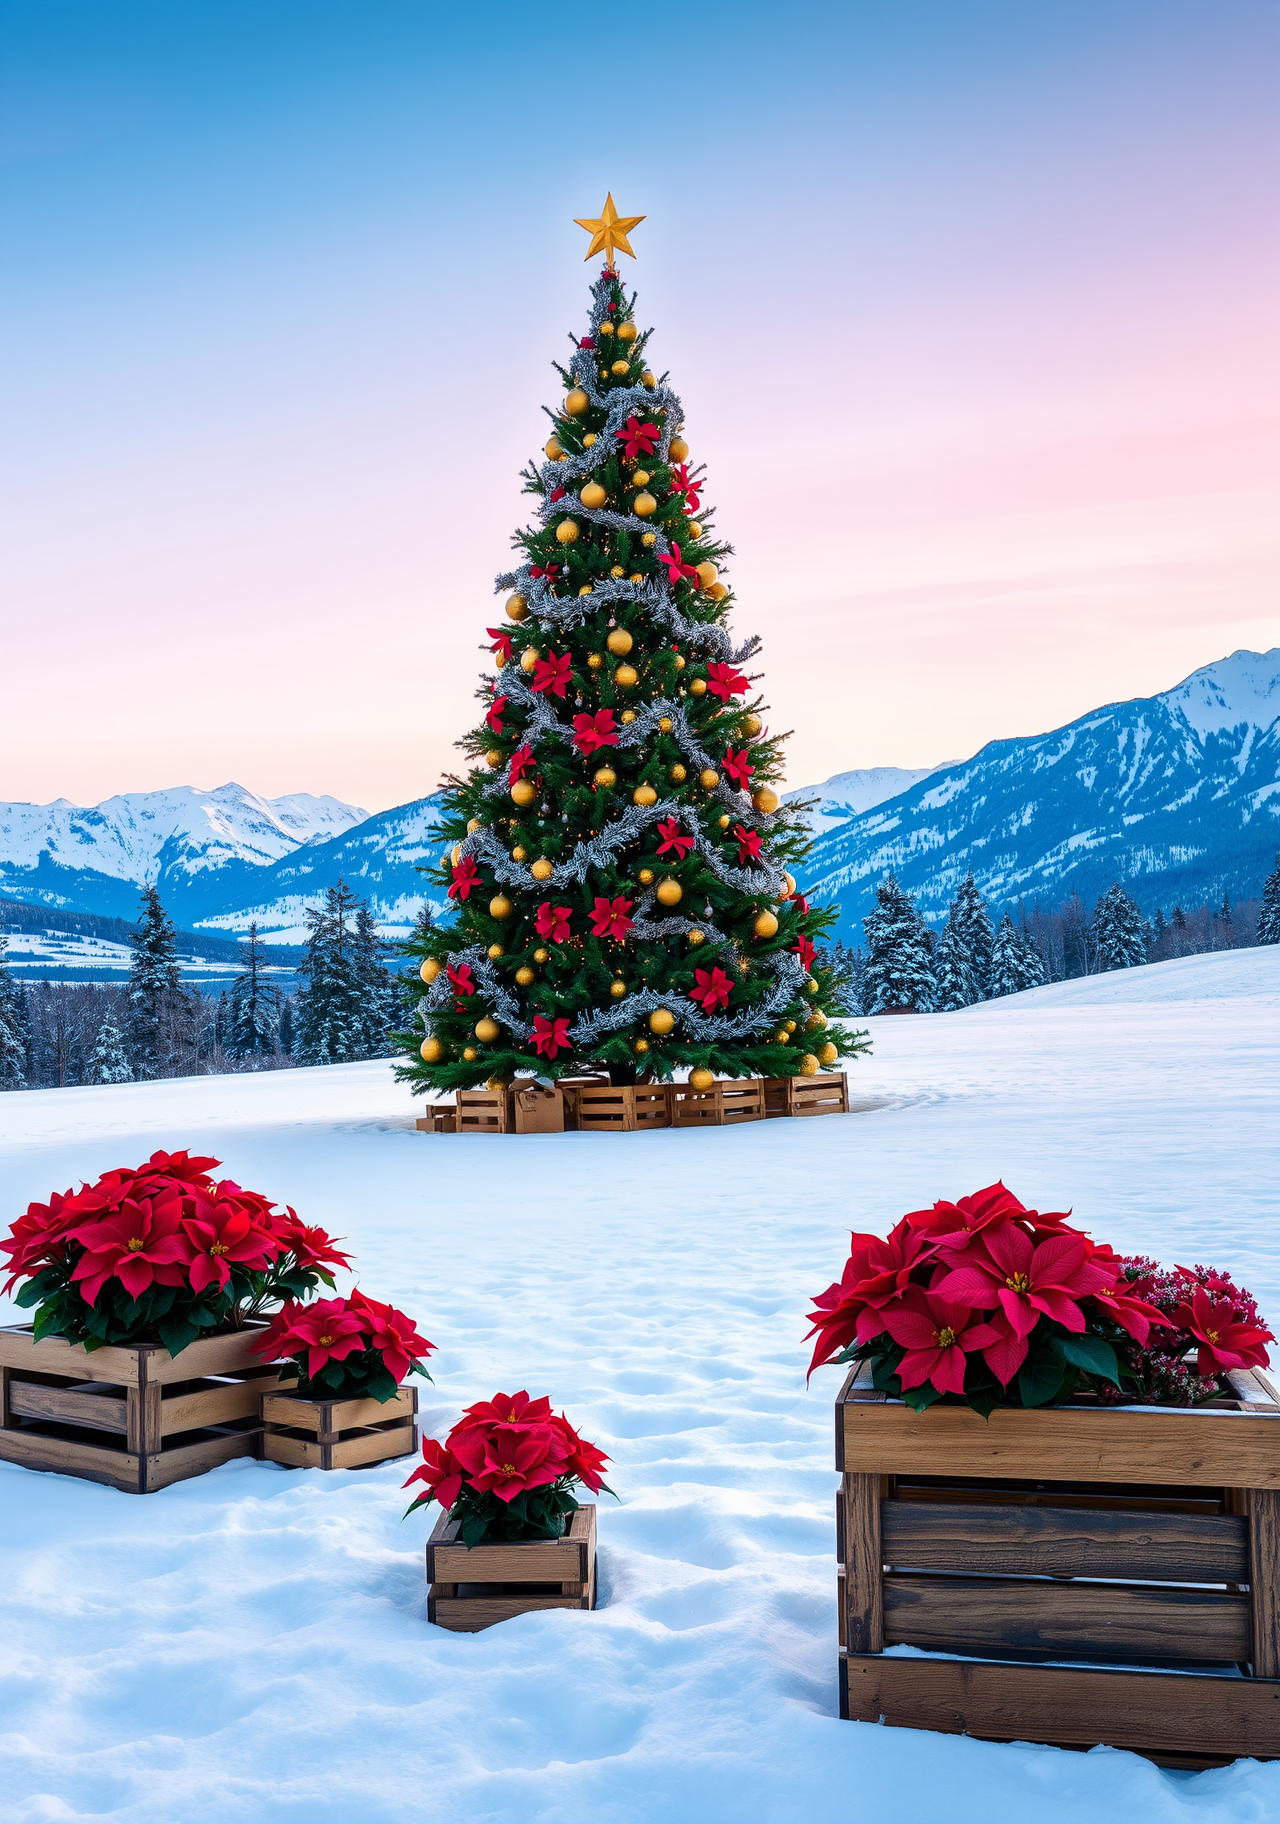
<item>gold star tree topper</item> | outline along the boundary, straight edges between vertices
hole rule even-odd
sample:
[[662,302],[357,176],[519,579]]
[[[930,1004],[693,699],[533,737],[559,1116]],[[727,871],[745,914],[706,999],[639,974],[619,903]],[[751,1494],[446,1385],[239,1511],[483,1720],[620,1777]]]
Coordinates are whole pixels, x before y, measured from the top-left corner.
[[642,216],[628,217],[618,216],[611,193],[607,197],[601,216],[597,219],[575,218],[575,222],[593,236],[585,260],[590,260],[603,250],[610,268],[614,265],[615,249],[624,252],[630,257],[636,258],[628,240],[628,233],[646,218]]

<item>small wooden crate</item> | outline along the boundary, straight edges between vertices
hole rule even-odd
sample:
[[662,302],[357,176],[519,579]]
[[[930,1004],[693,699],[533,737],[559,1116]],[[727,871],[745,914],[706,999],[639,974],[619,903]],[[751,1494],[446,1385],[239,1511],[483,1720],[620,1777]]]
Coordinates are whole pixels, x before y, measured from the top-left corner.
[[456,1131],[460,1133],[481,1133],[504,1134],[512,1130],[510,1099],[506,1089],[492,1090],[458,1090],[456,1098]]
[[458,1129],[456,1104],[442,1103],[428,1107],[424,1114],[415,1121],[417,1131],[439,1133],[456,1133]]
[[[1240,1756],[1280,1757],[1280,1410],[1268,1382],[1248,1372],[1230,1377],[1236,1395],[1197,1409],[1101,1406],[1085,1400],[1055,1409],[996,1409],[987,1423],[964,1406],[937,1405],[921,1414],[875,1391],[864,1371],[849,1377],[836,1404],[836,1458],[843,1477],[837,1508],[841,1715],[857,1720],[1077,1748],[1107,1743],[1172,1766],[1208,1766]],[[915,1646],[931,1658],[885,1655],[895,1645]]]
[[809,1116],[849,1112],[849,1099],[846,1072],[811,1075],[763,1079],[766,1116],[770,1118],[798,1116]]
[[732,1125],[765,1119],[764,1083],[761,1078],[718,1081],[707,1091],[695,1091],[686,1083],[670,1085],[671,1124],[677,1128]]
[[236,1457],[259,1456],[262,1430],[259,1409],[262,1392],[293,1383],[295,1369],[265,1365],[249,1346],[266,1326],[257,1322],[233,1333],[198,1338],[175,1358],[159,1345],[107,1346],[91,1353],[57,1335],[35,1342],[31,1326],[0,1326],[0,1458],[37,1470],[61,1472],[141,1495],[202,1473]]
[[509,1092],[512,1106],[510,1131],[520,1134],[539,1134],[562,1133],[565,1129],[565,1098],[559,1088],[549,1088],[535,1083],[518,1081]]
[[484,1543],[469,1550],[456,1542],[457,1524],[447,1513],[440,1517],[426,1547],[429,1622],[454,1631],[475,1632],[520,1614],[552,1608],[594,1609],[596,1597],[596,1507],[590,1503],[578,1507],[564,1536],[558,1540]]
[[576,1091],[574,1115],[579,1131],[635,1132],[664,1128],[670,1125],[669,1090],[666,1084],[619,1086],[603,1084],[583,1087]]
[[319,1400],[292,1394],[270,1393],[262,1395],[262,1419],[265,1427],[264,1456],[269,1461],[287,1466],[328,1470],[367,1467],[408,1455],[415,1450],[415,1422],[418,1398],[416,1387],[401,1386],[393,1398],[383,1403],[372,1399]]

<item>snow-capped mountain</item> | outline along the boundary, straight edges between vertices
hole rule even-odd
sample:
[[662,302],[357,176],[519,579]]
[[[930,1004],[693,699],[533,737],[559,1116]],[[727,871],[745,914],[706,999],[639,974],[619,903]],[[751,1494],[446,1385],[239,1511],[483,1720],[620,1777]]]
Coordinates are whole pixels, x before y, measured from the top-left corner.
[[991,742],[970,760],[941,768],[894,797],[820,835],[800,877],[811,899],[842,906],[838,935],[861,942],[861,918],[874,904],[874,887],[891,869],[933,922],[941,918],[969,866],[995,910],[1037,897],[1055,903],[1076,890],[1089,901],[1114,880],[1123,880],[1146,910],[1181,899],[1190,904],[1258,894],[1280,844],[1280,647],[1263,654],[1240,650],[1199,670],[1162,695],[1104,706],[1049,734]]
[[368,812],[330,797],[295,794],[267,801],[233,782],[211,791],[187,787],[115,796],[94,807],[77,807],[62,798],[49,805],[0,804],[0,895],[25,902],[111,915],[132,916],[141,884],[156,883],[174,916],[189,910],[179,900],[221,903],[241,870],[253,872],[366,821]]
[[808,825],[815,837],[825,834],[849,819],[903,793],[918,781],[940,770],[939,766],[912,769],[886,766],[858,769],[840,773],[819,784],[784,793],[784,801],[817,800],[808,816]]

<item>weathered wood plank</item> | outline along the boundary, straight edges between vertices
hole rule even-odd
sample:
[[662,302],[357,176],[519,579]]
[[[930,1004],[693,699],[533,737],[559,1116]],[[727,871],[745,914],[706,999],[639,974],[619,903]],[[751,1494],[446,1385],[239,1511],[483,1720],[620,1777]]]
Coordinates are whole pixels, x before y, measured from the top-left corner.
[[417,1389],[403,1387],[385,1403],[370,1399],[356,1399],[337,1401],[317,1401],[289,1394],[263,1391],[262,1416],[265,1421],[314,1432],[325,1430],[340,1432],[351,1428],[368,1426],[414,1416],[417,1409]]
[[844,1661],[847,1714],[857,1720],[993,1738],[1083,1747],[1104,1743],[1132,1748],[1148,1754],[1276,1757],[1280,1752],[1280,1682],[1210,1676],[1190,1677],[1152,1673],[960,1662],[943,1659],[905,1659],[850,1655]]
[[596,1535],[596,1504],[582,1503],[572,1517],[567,1535],[559,1540],[485,1543],[470,1549],[455,1543],[458,1524],[447,1515],[440,1516],[427,1547],[427,1582],[506,1583],[552,1583],[588,1580],[595,1557]]
[[[1224,1504],[1224,1492],[1217,1488],[1195,1488],[1161,1484],[1036,1481],[973,1479],[968,1484],[945,1478],[925,1478],[897,1476],[890,1478],[894,1497],[904,1502],[991,1504],[1140,1512],[1218,1515],[1232,1510]],[[1246,1491],[1239,1491],[1242,1503],[1247,1502]]]
[[1073,1659],[1127,1659],[1233,1663],[1251,1659],[1249,1596],[1233,1592],[1162,1586],[955,1579],[895,1573],[884,1578],[884,1640],[944,1652],[1001,1651],[1042,1652]]
[[126,1432],[126,1402],[104,1383],[104,1392],[98,1393],[43,1383],[25,1381],[17,1372],[6,1370],[10,1375],[9,1411],[14,1417],[61,1422],[122,1435]]
[[169,1448],[146,1459],[146,1491],[150,1492],[203,1473],[234,1459],[256,1456],[259,1434],[251,1430],[239,1433],[228,1433],[189,1444]]
[[67,1474],[115,1487],[131,1493],[139,1493],[139,1459],[120,1448],[93,1445],[40,1432],[16,1429],[0,1429],[0,1459],[20,1464],[33,1470]]
[[849,1651],[873,1653],[881,1651],[884,1643],[880,1480],[878,1475],[846,1473],[844,1480],[845,1578],[847,1612],[846,1635]]
[[328,1446],[330,1453],[330,1467],[337,1469],[350,1469],[393,1460],[409,1455],[414,1451],[415,1440],[413,1424],[409,1423],[379,1430],[363,1431],[351,1436],[342,1437]]
[[990,1575],[1113,1578],[1195,1583],[1248,1582],[1248,1527],[1244,1518],[1042,1507],[891,1500],[883,1503],[881,1519],[884,1561],[896,1568]]
[[454,1631],[480,1631],[499,1622],[527,1613],[552,1609],[584,1609],[591,1606],[586,1597],[572,1598],[560,1595],[433,1599],[431,1619],[435,1625]]
[[1249,1499],[1249,1550],[1253,1644],[1252,1659],[1255,1676],[1263,1678],[1280,1678],[1280,1494],[1271,1490],[1252,1489]]

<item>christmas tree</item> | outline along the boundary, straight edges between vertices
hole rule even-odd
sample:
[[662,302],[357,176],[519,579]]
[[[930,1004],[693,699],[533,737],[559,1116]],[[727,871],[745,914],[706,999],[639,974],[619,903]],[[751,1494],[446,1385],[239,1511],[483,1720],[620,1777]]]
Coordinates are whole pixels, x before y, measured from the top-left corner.
[[487,629],[495,668],[478,689],[484,717],[460,744],[472,765],[445,782],[439,834],[449,845],[434,876],[446,884],[454,915],[413,940],[427,992],[418,1009],[427,1036],[401,1074],[439,1090],[505,1082],[522,1069],[553,1077],[595,1069],[621,1084],[689,1069],[695,1088],[709,1087],[714,1076],[810,1074],[865,1046],[827,1022],[840,1008],[833,972],[818,961],[815,942],[836,916],[799,896],[791,870],[809,848],[801,807],[781,805],[782,738],[768,733],[755,678],[742,669],[759,650],[756,638],[736,643],[728,622],[735,596],[722,573],[732,549],[716,533],[703,468],[692,463],[679,396],[647,363],[648,340],[613,263],[639,218],[618,218],[610,197],[600,218],[582,223],[607,263],[592,287],[589,323],[558,373],[564,388],[542,456],[522,473],[534,521],[513,536],[519,562],[499,578],[508,624]]
[[1141,914],[1136,904],[1116,881],[1098,900],[1092,923],[1100,971],[1108,971],[1145,964],[1148,958]]

